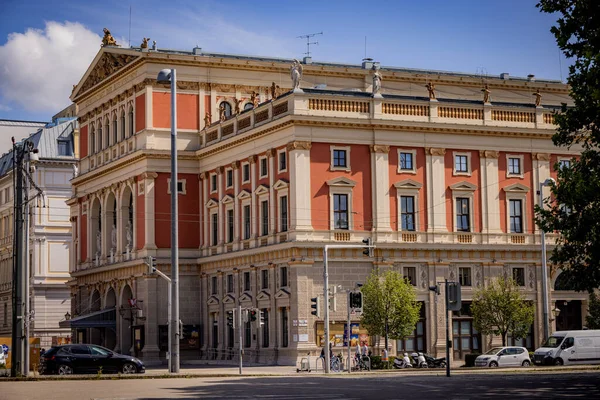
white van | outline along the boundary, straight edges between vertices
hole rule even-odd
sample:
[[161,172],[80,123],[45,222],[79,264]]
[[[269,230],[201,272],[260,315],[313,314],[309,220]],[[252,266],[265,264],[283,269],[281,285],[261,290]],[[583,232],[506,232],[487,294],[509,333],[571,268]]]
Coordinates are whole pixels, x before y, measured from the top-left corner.
[[546,364],[555,365],[599,364],[600,364],[600,330],[579,330],[575,331],[555,331],[542,347],[537,349],[534,353],[533,362],[537,365],[542,365]]

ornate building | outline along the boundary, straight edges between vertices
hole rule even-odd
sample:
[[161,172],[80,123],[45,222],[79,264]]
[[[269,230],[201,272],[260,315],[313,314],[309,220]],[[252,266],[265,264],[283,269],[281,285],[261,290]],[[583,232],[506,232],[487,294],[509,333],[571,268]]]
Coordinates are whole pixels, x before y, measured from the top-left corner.
[[[76,158],[74,151],[74,138],[77,134],[78,126],[75,118],[61,118],[55,117],[52,122],[27,137],[39,151],[40,160],[35,165],[35,172],[31,174],[34,184],[44,191],[44,196],[35,200],[29,206],[29,253],[27,257],[30,270],[30,310],[34,311],[29,316],[30,336],[40,338],[40,346],[47,348],[70,337],[68,328],[60,328],[59,323],[70,310],[70,290],[64,285],[69,279],[69,260],[71,240],[69,207],[64,202],[71,197],[71,186],[69,181],[72,177]],[[0,157],[0,336],[11,336],[12,322],[13,252],[14,212],[13,155],[12,150]],[[31,193],[36,193],[32,187]]]
[[[394,268],[412,281],[422,306],[421,319],[413,336],[393,344],[394,348],[444,353],[444,301],[437,302],[427,287],[446,278],[462,282],[464,309],[452,314],[453,358],[484,350],[499,339],[483,337],[474,329],[468,308],[472,293],[490,278],[502,275],[515,277],[527,298],[541,305],[540,235],[533,218],[539,182],[556,175],[554,164],[567,162],[578,153],[552,146],[553,112],[564,102],[570,102],[567,86],[557,81],[529,78],[495,77],[383,67],[366,59],[361,66],[311,62],[295,63],[290,80],[290,60],[206,53],[197,47],[190,52],[104,46],[71,94],[81,123],[79,176],[72,180],[73,195],[70,201],[73,240],[70,288],[73,296],[71,325],[76,341],[100,343],[125,353],[134,352],[150,363],[165,358],[167,320],[166,283],[146,273],[145,256],[156,256],[160,270],[170,275],[170,87],[156,82],[157,73],[164,68],[177,68],[178,175],[181,320],[184,328],[181,346],[183,359],[225,358],[241,344],[226,323],[226,313],[238,305],[262,309],[266,324],[243,323],[243,345],[246,360],[292,365],[306,351],[319,351],[323,320],[310,314],[310,299],[323,293],[323,246],[328,243],[357,244],[369,236],[377,246],[372,259],[363,256],[360,249],[332,251],[329,262],[331,286],[352,288],[375,268]],[[572,291],[551,291],[552,309],[568,301],[579,314],[571,322],[580,328],[586,297]],[[347,299],[340,293],[332,319],[336,345],[341,347]],[[533,349],[542,337],[542,307],[536,307],[536,318],[529,337],[520,341]],[[559,271],[551,269],[552,288]]]

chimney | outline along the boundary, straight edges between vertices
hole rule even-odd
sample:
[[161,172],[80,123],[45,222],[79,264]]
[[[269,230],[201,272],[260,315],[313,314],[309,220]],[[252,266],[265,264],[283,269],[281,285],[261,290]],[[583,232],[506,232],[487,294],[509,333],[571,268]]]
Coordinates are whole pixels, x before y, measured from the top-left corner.
[[527,75],[527,80],[531,82],[534,82],[535,80],[535,76],[534,74],[531,74]]
[[501,79],[505,80],[509,80],[510,78],[510,77],[509,73],[501,73],[500,76]]
[[193,54],[196,55],[201,55],[202,53],[202,48],[201,48],[197,46],[193,48]]

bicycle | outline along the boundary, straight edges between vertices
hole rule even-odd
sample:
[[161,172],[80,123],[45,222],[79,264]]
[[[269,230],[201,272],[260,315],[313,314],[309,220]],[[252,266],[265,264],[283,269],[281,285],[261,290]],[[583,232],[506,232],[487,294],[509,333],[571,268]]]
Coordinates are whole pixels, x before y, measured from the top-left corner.
[[338,356],[333,355],[331,358],[330,363],[330,367],[331,371],[336,372],[340,372],[341,368],[341,362]]
[[366,360],[369,357],[365,356],[355,356],[354,361],[354,365],[355,363],[353,370],[358,371],[367,370],[365,371],[370,371],[370,362]]

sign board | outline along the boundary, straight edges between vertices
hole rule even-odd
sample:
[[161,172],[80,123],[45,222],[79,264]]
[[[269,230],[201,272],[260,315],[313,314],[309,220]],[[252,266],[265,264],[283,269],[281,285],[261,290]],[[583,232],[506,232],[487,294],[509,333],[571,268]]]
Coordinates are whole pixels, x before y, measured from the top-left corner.
[[301,342],[308,342],[308,334],[299,334],[298,337],[298,341]]
[[4,354],[8,354],[9,350],[9,346],[5,345],[7,344],[2,344],[2,351]]

